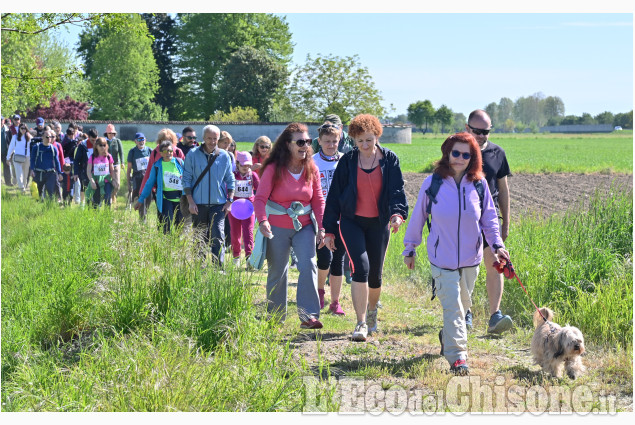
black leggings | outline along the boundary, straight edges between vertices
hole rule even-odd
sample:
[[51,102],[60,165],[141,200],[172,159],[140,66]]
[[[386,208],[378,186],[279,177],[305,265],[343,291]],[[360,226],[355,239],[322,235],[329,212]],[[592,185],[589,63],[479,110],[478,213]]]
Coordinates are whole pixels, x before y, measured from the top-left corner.
[[342,276],[344,272],[344,258],[346,253],[345,248],[340,237],[335,237],[335,245],[336,249],[333,253],[325,246],[316,250],[317,254],[317,267],[321,270],[330,270],[330,274],[333,276]]
[[345,217],[341,217],[340,222],[340,233],[352,264],[352,280],[358,282],[368,282],[369,287],[375,289],[381,287],[384,260],[390,236],[390,228],[388,224],[384,227],[380,226],[379,217],[369,218],[356,215],[354,219],[350,219]]

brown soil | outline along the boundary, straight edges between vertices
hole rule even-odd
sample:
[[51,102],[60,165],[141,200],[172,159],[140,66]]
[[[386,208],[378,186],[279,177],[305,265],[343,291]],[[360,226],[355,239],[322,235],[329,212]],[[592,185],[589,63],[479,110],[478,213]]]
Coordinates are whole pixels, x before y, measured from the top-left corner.
[[[511,211],[512,221],[516,220],[521,216],[529,214],[539,214],[546,216],[565,211],[590,198],[596,190],[605,195],[612,187],[620,187],[624,190],[632,191],[633,185],[633,176],[617,174],[579,174],[567,173],[565,174],[515,174],[508,178],[511,200]],[[411,209],[414,205],[423,180],[430,174],[418,173],[404,173],[406,194]]]

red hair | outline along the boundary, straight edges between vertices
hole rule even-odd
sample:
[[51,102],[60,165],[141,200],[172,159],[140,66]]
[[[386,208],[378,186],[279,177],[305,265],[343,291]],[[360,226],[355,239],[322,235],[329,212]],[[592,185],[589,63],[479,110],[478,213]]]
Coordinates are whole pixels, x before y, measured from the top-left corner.
[[378,118],[372,115],[368,114],[360,114],[351,120],[348,128],[350,137],[354,137],[369,132],[374,134],[379,139],[383,133],[383,128]]
[[470,134],[466,132],[461,132],[450,136],[444,141],[441,147],[442,154],[442,158],[436,162],[434,172],[438,174],[443,178],[450,176],[454,176],[454,170],[450,167],[449,158],[456,143],[464,143],[469,145],[471,157],[466,170],[466,178],[472,182],[483,179],[484,175],[482,169],[482,158],[480,148],[475,138]]
[[[275,166],[275,172],[273,180],[274,184],[281,180],[291,160],[291,152],[288,146],[291,142],[293,133],[308,133],[308,129],[306,125],[299,123],[291,123],[286,127],[273,144],[269,154],[258,171],[260,176],[264,175],[264,170],[270,165]],[[309,143],[306,158],[302,161],[304,169],[303,174],[307,185],[311,183],[316,167],[312,158],[313,151]]]

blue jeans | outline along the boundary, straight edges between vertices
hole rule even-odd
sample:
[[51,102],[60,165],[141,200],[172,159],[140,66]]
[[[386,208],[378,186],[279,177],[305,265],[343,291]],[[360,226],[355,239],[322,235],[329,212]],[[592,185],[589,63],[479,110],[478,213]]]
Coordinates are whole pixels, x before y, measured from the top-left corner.
[[163,211],[158,213],[159,223],[163,224],[163,231],[165,235],[170,232],[171,225],[173,220],[175,226],[180,226],[183,222],[183,217],[181,213],[179,201],[171,201],[164,198],[162,201],[162,207]]
[[42,197],[44,189],[50,199],[54,199],[54,197],[57,192],[57,181],[58,177],[56,171],[35,171],[35,180],[37,184],[39,198]]
[[193,227],[197,229],[202,235],[206,248],[211,245],[211,251],[215,262],[220,263],[221,267],[224,263],[225,241],[224,227],[226,218],[223,210],[224,204],[205,205],[201,204],[197,204],[198,214],[192,216],[192,221]]

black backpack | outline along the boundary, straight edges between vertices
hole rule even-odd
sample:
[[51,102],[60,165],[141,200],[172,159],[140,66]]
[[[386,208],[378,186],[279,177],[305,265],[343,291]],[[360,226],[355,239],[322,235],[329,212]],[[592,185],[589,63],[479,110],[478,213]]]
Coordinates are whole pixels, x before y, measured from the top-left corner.
[[[432,177],[432,181],[430,186],[425,192],[428,198],[428,203],[426,209],[427,217],[427,221],[426,221],[429,232],[431,227],[430,219],[432,203],[437,203],[436,196],[438,194],[440,187],[443,182],[442,178],[438,173],[433,173]],[[478,180],[473,182],[476,190],[479,196],[481,213],[482,215],[483,208],[484,190],[485,190],[481,180]]]

